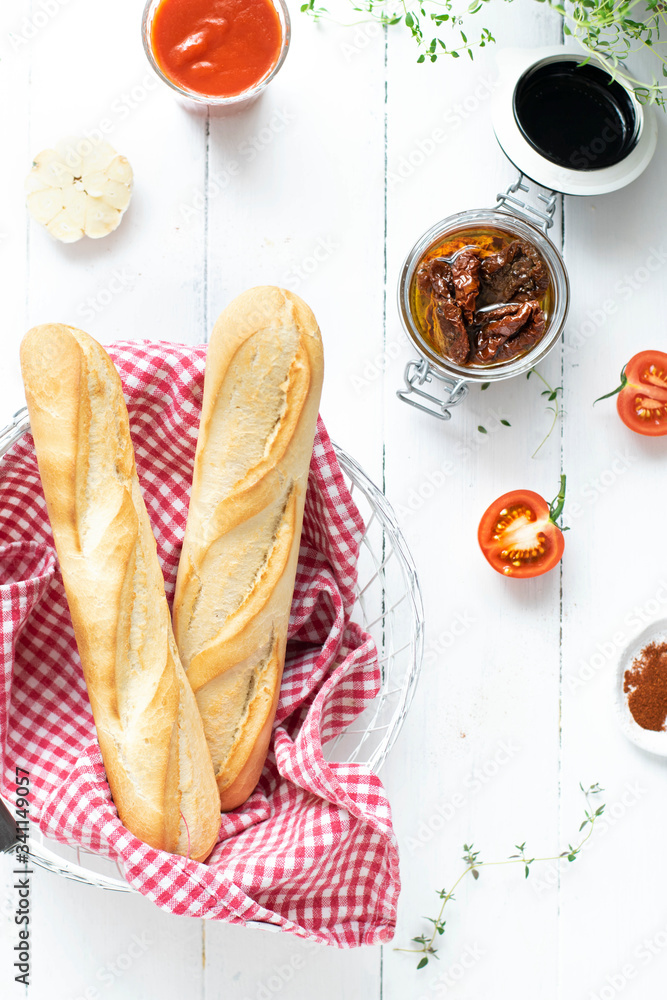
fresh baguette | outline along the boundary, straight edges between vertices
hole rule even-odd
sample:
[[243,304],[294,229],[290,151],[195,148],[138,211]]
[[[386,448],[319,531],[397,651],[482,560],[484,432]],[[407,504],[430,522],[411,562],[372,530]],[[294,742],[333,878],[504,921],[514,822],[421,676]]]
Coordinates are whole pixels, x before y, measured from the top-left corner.
[[85,333],[59,324],[32,328],[21,345],[21,363],[32,432],[49,515],[105,767],[115,806],[124,825],[143,842],[162,850],[204,861],[215,845],[220,825],[220,806],[213,769],[196,703],[178,656],[153,535],[139,485],[120,378],[105,350]]
[[181,657],[199,706],[219,788],[222,811],[232,810],[246,801],[259,780],[268,749],[283,670],[289,616],[297,566],[305,498],[323,376],[322,340],[314,315],[298,295],[268,286],[251,289],[234,300],[218,319],[208,348],[202,413],[185,538],[179,566],[174,607],[174,630]]

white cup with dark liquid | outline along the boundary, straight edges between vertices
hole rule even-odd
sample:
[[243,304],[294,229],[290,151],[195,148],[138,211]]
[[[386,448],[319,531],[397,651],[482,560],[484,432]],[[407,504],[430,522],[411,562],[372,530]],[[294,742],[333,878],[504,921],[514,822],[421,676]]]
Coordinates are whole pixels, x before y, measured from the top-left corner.
[[657,123],[651,109],[640,104],[635,94],[618,80],[613,80],[602,64],[593,59],[583,64],[583,54],[555,47],[499,51],[500,85],[493,104],[493,125],[498,142],[508,158],[527,177],[545,187],[563,194],[599,195],[618,190],[636,179],[647,167],[655,151],[657,140]]

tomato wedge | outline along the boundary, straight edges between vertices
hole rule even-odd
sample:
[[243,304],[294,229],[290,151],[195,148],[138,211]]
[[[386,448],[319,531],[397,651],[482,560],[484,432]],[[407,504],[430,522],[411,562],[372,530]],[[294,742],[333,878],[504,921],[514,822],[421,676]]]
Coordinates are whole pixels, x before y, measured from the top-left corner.
[[660,436],[667,435],[667,354],[659,351],[649,350],[638,353],[630,360],[621,373],[621,385],[613,392],[600,398],[605,399],[618,393],[617,408],[620,417],[625,425],[635,432],[645,436]]
[[478,531],[478,541],[483,554],[492,567],[502,575],[517,578],[529,578],[539,576],[553,569],[561,560],[564,549],[564,534],[555,522],[562,512],[564,503],[566,480],[563,475],[559,495],[550,506],[538,493],[527,490],[518,490],[507,493],[497,499],[486,511],[481,519]]

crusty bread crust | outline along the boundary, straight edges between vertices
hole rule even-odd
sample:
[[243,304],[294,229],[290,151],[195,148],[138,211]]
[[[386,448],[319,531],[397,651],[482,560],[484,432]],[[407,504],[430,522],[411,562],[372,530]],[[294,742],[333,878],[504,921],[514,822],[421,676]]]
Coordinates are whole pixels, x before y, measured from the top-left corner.
[[305,498],[323,377],[321,336],[312,312],[299,297],[283,289],[267,286],[251,289],[234,300],[218,319],[208,348],[203,405],[189,512],[174,601],[174,630],[181,657],[197,699],[216,774],[223,811],[239,807],[256,787],[268,749],[283,670],[289,617],[297,564]]
[[21,348],[21,363],[31,425],[46,502],[107,775],[116,808],[125,827],[150,846],[203,861],[216,843],[220,825],[219,799],[211,761],[195,699],[178,656],[153,535],[139,485],[120,378],[108,355],[98,343],[81,331],[61,325],[35,327],[25,336]]

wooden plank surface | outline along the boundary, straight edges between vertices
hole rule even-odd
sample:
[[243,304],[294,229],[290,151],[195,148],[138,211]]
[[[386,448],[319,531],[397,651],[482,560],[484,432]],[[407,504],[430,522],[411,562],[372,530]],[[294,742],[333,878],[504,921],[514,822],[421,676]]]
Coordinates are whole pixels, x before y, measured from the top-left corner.
[[[386,396],[386,490],[404,512],[403,527],[417,562],[426,605],[426,653],[421,686],[396,751],[387,766],[387,779],[402,845],[403,888],[396,945],[408,948],[411,937],[431,930],[425,918],[438,916],[438,889],[450,889],[462,870],[463,843],[474,844],[483,860],[502,860],[524,839],[536,848],[555,847],[558,810],[559,573],[531,581],[508,581],[489,570],[477,547],[477,525],[484,510],[495,497],[515,487],[528,487],[550,496],[556,492],[560,473],[560,437],[556,433],[535,459],[529,458],[549,425],[538,385],[523,378],[474,389],[446,425]],[[497,193],[515,179],[516,171],[500,152],[492,132],[491,109],[499,78],[494,49],[476,54],[475,60],[440,61],[434,66],[413,65],[408,40],[392,37],[389,52],[389,110],[388,295],[393,300],[403,258],[418,236],[438,220],[461,211],[492,206]],[[538,899],[516,869],[498,868],[460,886],[446,916],[446,933],[438,942],[440,959],[416,974],[414,958],[385,948],[383,998],[453,995],[467,998],[496,995],[499,983],[511,982],[513,997],[556,996],[557,952],[545,942],[557,940],[558,895]],[[526,47],[558,43],[560,30],[557,19],[525,19],[526,8],[505,8],[491,30]],[[395,309],[388,314],[387,339],[404,341]],[[543,367],[547,379],[559,379],[560,360],[556,350]],[[401,363],[412,353],[402,348]]]
[[611,706],[615,664],[625,645],[652,621],[667,617],[664,546],[657,533],[664,520],[664,496],[667,485],[665,439],[640,438],[618,420],[614,399],[592,406],[594,399],[618,386],[620,368],[638,351],[653,348],[665,350],[665,331],[660,319],[666,304],[667,243],[663,232],[666,117],[658,112],[659,148],[648,170],[629,189],[601,198],[577,199],[567,216],[566,253],[572,284],[573,307],[565,342],[567,420],[564,426],[563,454],[570,477],[570,557],[563,567],[562,820],[572,830],[580,805],[576,791],[577,781],[598,781],[606,788],[607,817],[578,872],[564,873],[561,884],[561,980],[563,993],[602,998],[621,995],[633,1000],[660,996],[664,991],[667,916],[660,888],[667,876],[663,834],[665,762],[630,745],[617,728]]
[[[563,343],[539,370],[552,385],[564,385],[565,421],[533,459],[550,419],[535,379],[508,381],[471,395],[446,426],[404,406],[394,396],[411,351],[394,304],[401,260],[418,236],[441,217],[491,203],[516,174],[492,137],[491,106],[499,77],[493,47],[468,59],[418,66],[410,42],[400,33],[312,25],[293,8],[294,38],[286,65],[262,99],[241,115],[212,120],[190,115],[148,73],[139,37],[139,3],[120,0],[111,9],[71,0],[31,33],[40,4],[18,0],[0,14],[2,124],[7,146],[0,171],[6,195],[0,213],[4,358],[0,382],[7,418],[22,401],[16,350],[27,325],[51,319],[80,325],[105,343],[127,338],[203,342],[221,308],[241,289],[263,282],[290,286],[312,305],[324,333],[327,372],[322,412],[331,433],[386,490],[414,555],[427,611],[426,654],[421,684],[405,728],[384,770],[401,850],[403,887],[395,946],[403,948],[437,910],[435,890],[450,886],[461,870],[462,844],[473,842],[486,860],[502,860],[524,839],[533,853],[557,854],[575,835],[583,812],[579,782],[603,784],[610,816],[575,865],[546,864],[526,881],[515,867],[491,869],[456,893],[438,961],[416,974],[413,959],[389,947],[343,952],[268,933],[168,916],[138,897],[106,893],[38,871],[33,877],[33,999],[56,1000],[200,996],[207,999],[392,1000],[450,995],[466,1000],[489,996],[526,1000],[643,1000],[663,995],[666,944],[663,764],[630,747],[616,727],[611,707],[612,674],[620,646],[647,620],[667,616],[667,578],[658,527],[664,520],[665,451],[662,442],[637,439],[617,420],[613,401],[591,408],[594,398],[614,387],[621,366],[641,347],[662,347],[667,261],[661,182],[667,160],[663,117],[656,159],[642,179],[614,196],[567,200],[553,240],[563,248],[572,283],[572,311]],[[32,154],[62,137],[100,129],[132,161],[137,179],[133,203],[117,234],[97,243],[58,246],[25,217],[21,188]],[[491,499],[520,485],[553,497],[563,467],[569,478],[569,531],[562,570],[526,583],[497,578],[482,559],[476,543],[477,520]],[[534,46],[561,43],[560,19],[532,0],[518,0],[478,15],[503,44]],[[0,973],[3,999],[26,996],[9,975],[14,894],[8,860],[0,860]]]

